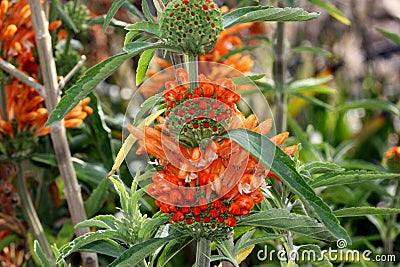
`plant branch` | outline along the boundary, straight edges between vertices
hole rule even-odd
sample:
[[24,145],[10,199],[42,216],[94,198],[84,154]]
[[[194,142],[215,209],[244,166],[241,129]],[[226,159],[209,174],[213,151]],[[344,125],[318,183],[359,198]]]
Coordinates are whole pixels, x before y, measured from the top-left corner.
[[82,67],[86,60],[86,56],[84,55],[82,55],[80,60],[79,61],[65,77],[61,77],[60,81],[58,85],[58,91],[61,91],[64,87],[67,82],[73,77],[78,70]]
[[16,178],[16,185],[19,196],[21,203],[21,207],[24,217],[26,220],[34,238],[38,241],[44,252],[49,261],[54,263],[54,260],[51,248],[45,235],[43,228],[30,197],[27,189],[24,176],[23,169],[20,162],[17,163],[18,169],[18,174]]
[[[81,194],[81,190],[79,186],[73,165],[71,155],[67,141],[65,128],[63,122],[59,121],[54,123],[50,127],[50,132],[52,141],[60,172],[63,179],[65,189],[65,193],[72,220],[74,225],[87,219]],[[50,36],[48,29],[48,22],[45,16],[40,0],[29,0],[33,25],[34,26],[41,70],[46,91],[45,102],[50,114],[56,106],[59,100],[59,92],[57,82],[57,77],[55,64],[52,51]],[[86,253],[81,253],[84,266],[98,266],[97,257],[95,253]],[[75,233],[80,236],[90,231],[90,228],[78,228]]]
[[275,113],[276,129],[278,133],[286,131],[287,123],[287,96],[284,92],[284,87],[286,72],[286,64],[284,56],[284,42],[285,26],[284,22],[277,22],[276,41],[274,47],[274,65],[273,72],[274,80],[276,87],[276,106]]
[[9,74],[16,78],[20,81],[33,88],[34,89],[44,98],[46,97],[46,94],[44,86],[39,83],[32,78],[16,68],[15,66],[6,61],[1,58],[0,59],[0,68],[2,69]]

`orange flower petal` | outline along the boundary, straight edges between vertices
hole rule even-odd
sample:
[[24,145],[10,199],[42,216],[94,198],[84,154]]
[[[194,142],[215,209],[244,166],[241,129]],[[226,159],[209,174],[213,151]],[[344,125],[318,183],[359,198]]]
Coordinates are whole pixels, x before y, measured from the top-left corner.
[[52,21],[49,25],[48,30],[51,31],[52,31],[58,28],[62,25],[62,21],[60,20],[55,20],[57,21]]
[[275,136],[270,138],[270,140],[276,144],[278,146],[279,146],[284,142],[285,142],[289,135],[289,132],[283,132]]

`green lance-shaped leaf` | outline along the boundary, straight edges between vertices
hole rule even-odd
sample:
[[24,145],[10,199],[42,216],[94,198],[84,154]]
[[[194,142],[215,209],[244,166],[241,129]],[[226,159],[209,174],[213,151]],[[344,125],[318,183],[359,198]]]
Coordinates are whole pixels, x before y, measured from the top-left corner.
[[108,189],[110,184],[108,179],[104,178],[99,184],[95,190],[91,193],[90,197],[86,200],[84,204],[86,213],[89,218],[96,214],[96,212],[100,210],[102,207],[108,196]]
[[400,115],[400,110],[393,104],[391,102],[379,99],[366,99],[362,100],[354,101],[347,103],[346,103],[336,108],[336,111],[346,111],[350,109],[362,108],[374,110],[385,110],[391,112],[396,115]]
[[395,42],[399,45],[400,45],[400,35],[388,31],[378,27],[375,27],[376,30],[386,37],[394,41]]
[[163,249],[161,255],[158,257],[157,262],[157,267],[162,267],[166,266],[171,259],[183,249],[193,241],[193,238],[186,236],[184,236],[184,237],[170,241]]
[[142,0],[142,6],[141,4],[143,12],[146,18],[149,22],[155,22],[155,19],[154,19],[152,14],[151,14],[149,6],[147,2],[147,0]]
[[160,36],[159,26],[157,23],[153,22],[136,22],[136,23],[126,26],[125,29],[129,31],[134,31],[145,32],[156,36]]
[[253,83],[253,82],[261,79],[266,76],[264,75],[266,74],[257,74],[255,75],[245,76],[237,77],[233,77],[231,80],[237,85],[242,84]]
[[156,217],[152,216],[154,217],[150,219],[152,220],[148,220],[139,230],[139,238],[141,238],[144,240],[149,239],[158,229],[161,225],[166,224],[167,224],[169,220],[168,217]]
[[310,162],[312,163],[308,163],[302,166],[302,170],[309,172],[310,174],[323,173],[335,171],[345,171],[343,170],[345,169],[340,166],[333,163],[327,162]]
[[[83,181],[93,186],[97,186],[103,178],[107,176],[107,171],[102,164],[91,162],[86,162],[74,157],[72,159],[73,163],[78,179]],[[55,157],[53,154],[45,153],[41,153],[39,154],[35,154],[32,158],[33,161],[39,162],[53,167],[57,167],[57,162]]]
[[124,4],[126,0],[116,0],[114,1],[113,1],[111,6],[107,13],[106,17],[103,24],[103,32],[105,32],[111,21],[114,16],[120,7]]
[[148,69],[149,65],[150,62],[154,55],[155,51],[155,49],[151,49],[143,52],[138,62],[138,65],[136,73],[136,85],[138,85],[142,83],[146,76],[146,73]]
[[41,264],[41,266],[46,267],[52,267],[52,265],[47,258],[42,249],[40,246],[39,242],[36,240],[34,240],[34,252],[38,258]]
[[331,105],[327,104],[324,102],[315,97],[300,93],[292,92],[291,95],[296,96],[314,104],[320,106],[329,110],[333,110],[333,107]]
[[330,231],[322,224],[318,222],[318,221],[307,216],[293,213],[291,213],[286,209],[269,209],[249,215],[239,222],[238,225],[243,225],[259,227],[264,228],[273,228],[282,230],[286,230],[303,235],[316,239],[325,241],[330,242],[336,242],[336,237],[332,235]]
[[68,219],[63,225],[59,231],[58,232],[56,241],[54,244],[58,247],[60,247],[69,242],[73,239],[74,235],[74,227],[71,219]]
[[233,253],[236,257],[239,253],[239,252],[250,246],[258,244],[263,243],[270,240],[276,240],[284,237],[284,235],[278,234],[264,234],[263,232],[263,236],[259,237],[253,237],[253,236],[256,231],[256,229],[252,229],[254,230],[249,231],[242,235],[240,239],[236,241],[236,243],[234,247]]
[[334,214],[338,217],[349,217],[358,216],[377,215],[385,215],[396,214],[400,213],[400,209],[396,208],[387,208],[367,207],[352,207],[348,208],[344,208],[339,210],[334,211]]
[[93,114],[85,119],[85,123],[90,130],[90,139],[92,147],[97,151],[99,161],[103,162],[104,166],[108,169],[112,167],[113,163],[113,158],[115,157],[113,148],[111,142],[111,131],[107,125],[105,115],[102,108],[97,96],[93,93],[89,94],[91,100],[89,104],[93,110]]
[[[104,24],[105,18],[106,20],[106,15],[99,15],[99,16],[92,18],[88,19],[87,22],[88,25],[97,25]],[[122,28],[122,29],[129,25],[129,24],[123,21],[112,18],[109,25],[114,26],[112,27]]]
[[140,11],[133,5],[126,0],[117,0],[113,1],[111,6],[107,13],[107,14],[104,20],[103,27],[103,32],[105,32],[107,28],[110,24],[119,8],[123,7],[130,12],[139,18],[144,19],[144,18]]
[[351,21],[338,9],[332,4],[325,0],[310,0],[308,1],[315,5],[316,5],[324,9],[333,17],[339,21],[346,25],[350,25],[351,23]]
[[47,126],[56,121],[60,120],[65,117],[70,110],[74,107],[85,97],[102,81],[108,77],[126,60],[144,51],[149,49],[164,48],[169,49],[169,47],[159,43],[137,42],[127,44],[119,54],[115,55],[88,69],[84,75],[78,80],[76,84],[66,91],[66,95],[61,100],[55,109],[51,114],[46,124]]
[[307,262],[311,261],[313,266],[324,267],[331,267],[333,266],[331,262],[328,259],[319,246],[312,244],[308,244],[306,245],[302,245],[297,248],[297,257],[299,258],[300,262]]
[[99,254],[110,256],[116,258],[118,257],[126,251],[126,248],[122,246],[117,242],[116,242],[112,240],[107,239],[103,240],[99,240],[85,245],[81,247],[78,251],[93,252]]
[[[287,155],[268,138],[257,133],[246,129],[233,129],[228,131],[224,134],[240,145],[255,157],[262,164],[273,172],[289,187],[291,191],[299,196],[303,201],[307,205],[311,208],[326,227],[337,239],[344,239],[350,243],[350,239],[347,233],[339,224],[339,222],[332,212],[328,205],[322,200],[304,180],[302,176],[297,172],[293,160]],[[271,164],[266,160],[270,157],[270,153],[275,153],[272,164]]]
[[309,183],[313,188],[324,186],[340,185],[356,183],[379,179],[387,179],[396,178],[400,176],[400,174],[390,173],[376,171],[354,170],[349,171],[335,172],[330,172],[319,176]]
[[115,190],[116,190],[119,196],[121,206],[121,210],[126,211],[128,211],[129,203],[129,193],[125,185],[121,179],[116,175],[114,175],[111,177],[108,178],[113,182]]
[[59,256],[57,259],[57,263],[74,252],[81,251],[81,248],[91,243],[106,240],[106,241],[112,239],[116,240],[123,241],[120,237],[120,233],[116,230],[112,230],[106,229],[108,230],[99,230],[95,232],[90,232],[76,238],[67,245],[63,247]]
[[304,91],[319,93],[324,94],[331,94],[336,93],[336,90],[327,86],[324,85],[324,83],[331,81],[333,77],[331,76],[327,76],[329,77],[319,78],[312,78],[295,81],[289,84],[287,89],[286,92],[290,94],[291,93],[303,92]]
[[99,215],[91,219],[86,220],[77,224],[75,227],[78,228],[90,227],[94,227],[112,230],[117,230],[116,225],[118,223],[118,219],[112,215]]
[[141,243],[136,244],[131,247],[122,254],[115,260],[110,264],[109,263],[108,267],[128,267],[135,266],[159,248],[167,243],[171,240],[178,238],[181,235],[172,235],[167,237],[161,238],[153,238],[148,240]]
[[224,29],[241,23],[263,21],[279,21],[283,22],[292,21],[304,21],[313,19],[319,16],[319,13],[315,12],[310,13],[300,8],[292,8],[288,7],[284,8],[279,8],[267,6],[250,6],[246,7],[242,7],[227,13],[223,17],[223,23]]
[[135,118],[133,124],[134,126],[138,126],[142,121],[142,120],[146,113],[150,112],[155,106],[161,105],[164,100],[164,98],[162,92],[161,92],[152,96],[147,99],[140,105],[140,109]]

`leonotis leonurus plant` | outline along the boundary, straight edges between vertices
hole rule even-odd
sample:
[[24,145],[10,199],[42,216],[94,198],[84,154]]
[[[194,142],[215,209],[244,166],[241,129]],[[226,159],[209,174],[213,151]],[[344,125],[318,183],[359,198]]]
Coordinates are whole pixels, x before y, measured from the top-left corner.
[[[260,189],[265,183],[266,175],[273,175],[246,151],[230,139],[221,137],[222,133],[229,129],[244,128],[265,134],[272,128],[272,120],[267,120],[259,124],[255,115],[246,116],[237,109],[236,104],[240,99],[233,82],[229,79],[222,77],[214,82],[209,80],[202,74],[190,77],[187,71],[181,68],[176,71],[176,81],[165,82],[165,89],[163,93],[165,110],[163,116],[159,116],[154,127],[147,126],[142,129],[132,126],[128,127],[132,135],[138,138],[141,145],[137,151],[138,154],[148,153],[155,157],[158,171],[152,176],[152,181],[147,188],[148,193],[156,199],[156,203],[162,212],[170,215],[170,223],[195,237],[203,237],[210,239],[225,237],[236,224],[237,216],[248,215],[255,204],[263,201],[263,195]],[[216,4],[211,1],[177,0],[169,3],[160,17],[160,31],[167,42],[180,48],[187,54],[192,55],[207,52],[212,48],[222,28],[221,15]],[[286,132],[271,138],[277,145],[281,145],[288,136]],[[283,149],[292,156],[297,149],[296,145]]]
[[[255,203],[261,202],[263,198],[260,188],[265,182],[265,177],[272,174],[262,166],[246,151],[228,138],[221,138],[221,133],[229,129],[238,128],[244,128],[265,134],[271,129],[272,125],[271,119],[258,124],[256,115],[251,115],[246,118],[236,107],[236,103],[240,100],[240,95],[235,90],[235,86],[231,80],[222,78],[215,82],[210,81],[203,75],[199,75],[198,87],[191,91],[188,72],[178,68],[177,75],[181,83],[170,81],[165,83],[164,100],[167,108],[163,116],[159,116],[154,127],[146,126],[143,130],[129,125],[130,132],[140,140],[140,147],[137,151],[138,154],[148,153],[156,158],[158,166],[162,168],[153,175],[152,182],[147,189],[148,193],[156,198],[156,203],[162,212],[171,214],[170,222],[197,237],[205,237],[209,239],[225,236],[236,224],[236,217],[242,215],[249,214]],[[286,132],[271,138],[277,145],[281,145],[289,134]],[[286,153],[293,155],[297,149],[297,145],[283,148]]]

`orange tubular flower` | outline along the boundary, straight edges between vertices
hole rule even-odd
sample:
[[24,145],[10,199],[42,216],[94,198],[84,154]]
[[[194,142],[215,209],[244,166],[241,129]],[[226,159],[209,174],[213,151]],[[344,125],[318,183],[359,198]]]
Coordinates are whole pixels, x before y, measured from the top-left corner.
[[[16,152],[19,152],[29,148],[35,141],[37,137],[49,134],[51,128],[43,127],[48,117],[48,112],[44,105],[44,99],[32,88],[14,79],[10,84],[6,85],[6,116],[3,118],[0,111],[0,138],[3,145],[8,142],[9,146],[2,148],[6,151],[0,151],[7,154],[12,155]],[[66,115],[64,123],[67,128],[75,127],[81,123],[85,117],[94,111],[88,105],[90,98],[88,97],[82,101],[72,110]]]
[[[37,137],[45,135],[49,133],[50,129],[44,126],[48,116],[48,112],[44,105],[44,100],[42,96],[32,88],[22,83],[14,78],[11,82],[5,85],[5,99],[1,102],[6,104],[0,112],[0,154],[13,155],[18,152],[24,151],[30,148]],[[12,60],[18,69],[29,74],[33,77],[38,77],[39,65],[34,58],[33,51],[36,45],[35,36],[31,20],[31,14],[29,5],[26,0],[14,1],[2,0],[0,6],[0,48],[3,58],[8,60]],[[67,128],[75,127],[82,123],[83,119],[94,111],[88,105],[90,98],[87,98],[82,101],[72,110],[66,116],[64,122]],[[50,23],[49,30],[53,30],[60,27],[62,21],[55,21]]]
[[[250,29],[254,23],[245,23],[236,25],[222,31],[213,50],[210,52],[199,56],[199,61],[209,61],[221,63],[241,72],[245,73],[250,71],[253,67],[254,63],[248,54],[244,56],[240,53],[235,54],[230,56],[226,58],[221,58],[233,50],[240,47],[244,45],[241,38],[237,35],[242,31]],[[230,77],[229,75],[224,77]]]
[[[265,179],[269,172],[253,158],[250,154],[228,138],[217,138],[221,133],[229,129],[238,128],[244,128],[265,134],[271,129],[273,122],[269,119],[259,124],[255,115],[251,115],[246,118],[236,107],[236,103],[240,100],[240,96],[235,91],[235,86],[231,80],[225,78],[212,82],[200,74],[197,88],[191,88],[188,83],[188,73],[181,68],[176,72],[181,84],[174,81],[166,82],[164,94],[166,109],[164,116],[157,119],[157,124],[153,127],[145,126],[142,130],[131,125],[127,128],[139,141],[141,147],[137,150],[138,154],[148,153],[157,158],[157,164],[164,169],[155,173],[147,190],[150,195],[156,198],[156,203],[160,208],[162,212],[171,214],[170,221],[179,227],[190,227],[192,234],[209,238],[223,235],[236,225],[236,216],[249,214],[254,205],[262,201],[263,195],[259,188],[265,184]],[[285,132],[271,138],[277,145],[281,145],[289,135]],[[284,148],[291,156],[297,150],[297,146]]]

